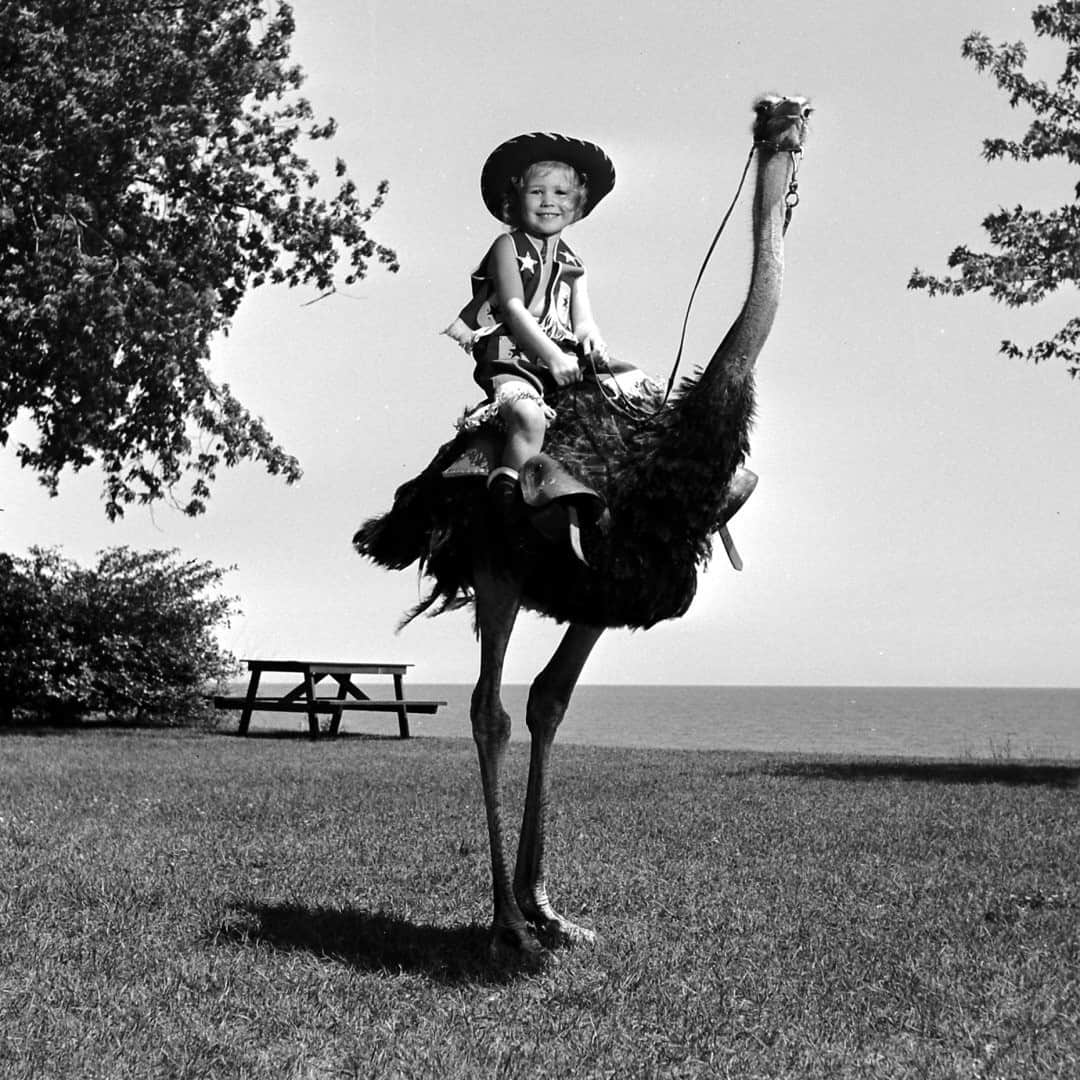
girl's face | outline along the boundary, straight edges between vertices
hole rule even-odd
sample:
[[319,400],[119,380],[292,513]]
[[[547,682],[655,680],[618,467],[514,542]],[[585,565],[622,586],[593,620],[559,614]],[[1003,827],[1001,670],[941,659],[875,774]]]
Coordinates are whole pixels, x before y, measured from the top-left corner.
[[573,170],[565,165],[540,164],[532,166],[524,173],[520,190],[522,228],[531,235],[543,238],[556,236],[565,228],[577,220],[580,200],[577,177]]

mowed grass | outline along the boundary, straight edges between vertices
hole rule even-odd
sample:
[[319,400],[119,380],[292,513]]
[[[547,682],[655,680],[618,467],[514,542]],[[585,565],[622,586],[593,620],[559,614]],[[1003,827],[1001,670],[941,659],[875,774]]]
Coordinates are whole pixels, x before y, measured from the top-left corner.
[[[335,742],[200,734],[99,731],[0,737],[0,1074],[6,1078],[291,1077],[1069,1077],[1080,1077],[1080,765],[1009,761],[926,763],[557,747],[551,813],[549,886],[560,908],[600,932],[599,947],[571,952],[542,973],[490,969],[486,958],[490,871],[475,753],[469,740],[342,738]],[[508,794],[518,818],[528,748],[513,746]]]

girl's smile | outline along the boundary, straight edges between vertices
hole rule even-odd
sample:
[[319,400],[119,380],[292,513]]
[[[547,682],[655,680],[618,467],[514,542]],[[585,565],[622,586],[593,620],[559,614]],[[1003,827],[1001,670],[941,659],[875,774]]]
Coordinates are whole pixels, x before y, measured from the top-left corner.
[[555,236],[576,220],[579,199],[571,172],[564,166],[542,166],[529,169],[521,189],[521,220],[523,229],[531,235],[543,238]]

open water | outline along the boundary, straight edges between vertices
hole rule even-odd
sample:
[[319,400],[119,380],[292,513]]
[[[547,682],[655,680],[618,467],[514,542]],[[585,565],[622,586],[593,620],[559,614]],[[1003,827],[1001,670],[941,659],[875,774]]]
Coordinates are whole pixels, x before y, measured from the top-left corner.
[[[1080,760],[1080,689],[661,686],[613,686],[579,685],[558,736],[560,742],[606,746],[733,750],[932,758]],[[410,683],[406,680],[406,693],[418,699],[446,699],[449,704],[437,714],[410,717],[413,734],[471,737],[468,716],[471,686]],[[352,714],[342,720],[342,732],[397,733],[397,720],[392,714]],[[528,739],[524,718],[527,686],[505,686],[503,700],[514,721],[513,739]],[[251,731],[270,728],[306,730],[306,718],[289,714],[255,714]],[[371,696],[381,695],[381,684],[372,683]]]

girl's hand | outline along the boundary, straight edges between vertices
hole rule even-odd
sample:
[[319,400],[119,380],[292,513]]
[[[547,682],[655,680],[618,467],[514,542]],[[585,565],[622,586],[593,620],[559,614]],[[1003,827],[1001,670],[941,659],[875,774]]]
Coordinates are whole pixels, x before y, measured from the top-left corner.
[[559,350],[548,359],[547,366],[557,386],[566,387],[582,380],[582,372],[575,358]]
[[583,334],[579,337],[579,343],[585,355],[594,360],[606,360],[608,355],[607,345],[598,332],[591,331]]

